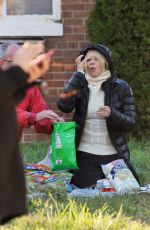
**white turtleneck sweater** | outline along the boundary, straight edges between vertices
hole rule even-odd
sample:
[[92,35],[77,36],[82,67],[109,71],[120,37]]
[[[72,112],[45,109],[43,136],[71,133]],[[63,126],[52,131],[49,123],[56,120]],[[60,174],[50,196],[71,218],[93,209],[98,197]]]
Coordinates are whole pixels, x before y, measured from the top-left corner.
[[110,71],[106,71],[96,78],[90,77],[87,73],[85,76],[88,82],[89,92],[89,99],[88,108],[87,112],[85,125],[78,150],[98,155],[107,155],[116,154],[117,152],[113,145],[112,144],[108,133],[106,124],[106,120],[97,115],[96,112],[99,108],[99,107],[104,105],[104,93],[101,88],[101,84],[111,76]]

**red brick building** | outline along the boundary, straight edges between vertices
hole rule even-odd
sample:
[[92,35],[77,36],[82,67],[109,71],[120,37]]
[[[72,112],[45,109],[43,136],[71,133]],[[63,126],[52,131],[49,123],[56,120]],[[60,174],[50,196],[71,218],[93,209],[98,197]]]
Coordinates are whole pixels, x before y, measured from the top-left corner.
[[[95,0],[78,0],[74,1],[66,0],[57,0],[59,1],[53,0],[55,1],[50,1],[55,3],[60,4],[60,18],[55,21],[61,24],[62,28],[62,32],[57,31],[59,36],[51,34],[52,36],[49,35],[43,36],[42,32],[38,31],[38,35],[44,40],[47,50],[50,48],[55,48],[56,52],[54,57],[52,63],[51,67],[49,71],[46,75],[45,78],[48,83],[48,94],[44,96],[51,109],[62,115],[58,110],[56,104],[57,98],[60,92],[62,92],[64,86],[66,82],[76,68],[75,63],[75,59],[79,53],[80,49],[84,46],[89,42],[87,33],[86,22],[89,14],[95,4]],[[38,140],[49,141],[49,136],[35,133],[33,129],[25,129],[22,141],[25,142],[30,142],[34,140]],[[14,39],[13,31],[10,36],[6,36],[3,32],[3,37],[0,33],[0,38]],[[64,119],[68,119],[72,116],[69,113]],[[52,30],[56,29],[55,24]],[[18,35],[19,39],[23,37]],[[36,23],[34,28],[36,29]],[[25,39],[28,39],[27,35]],[[35,36],[36,38],[39,36]]]

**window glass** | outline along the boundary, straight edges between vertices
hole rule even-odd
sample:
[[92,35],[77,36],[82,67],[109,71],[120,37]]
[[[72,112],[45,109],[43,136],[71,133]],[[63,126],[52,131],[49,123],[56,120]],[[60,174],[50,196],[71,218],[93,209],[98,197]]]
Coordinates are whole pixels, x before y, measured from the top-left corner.
[[7,15],[26,15],[38,14],[39,15],[51,15],[52,13],[52,0],[6,0],[6,7]]

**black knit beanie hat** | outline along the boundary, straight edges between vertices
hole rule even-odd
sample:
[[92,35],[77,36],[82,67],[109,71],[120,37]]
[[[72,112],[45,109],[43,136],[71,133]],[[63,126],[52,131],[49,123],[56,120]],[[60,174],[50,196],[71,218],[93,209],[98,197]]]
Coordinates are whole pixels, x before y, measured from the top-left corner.
[[112,57],[112,53],[110,49],[106,46],[102,44],[95,44],[91,45],[88,45],[85,47],[80,51],[80,55],[84,55],[85,56],[88,52],[90,50],[95,50],[97,51],[105,57],[108,63],[109,69],[111,73],[113,72],[113,68]]

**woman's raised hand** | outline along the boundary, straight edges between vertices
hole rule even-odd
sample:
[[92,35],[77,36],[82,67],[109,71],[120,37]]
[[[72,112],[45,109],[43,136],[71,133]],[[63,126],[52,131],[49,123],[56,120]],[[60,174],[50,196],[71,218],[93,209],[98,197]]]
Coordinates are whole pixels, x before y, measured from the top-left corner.
[[78,56],[75,62],[76,62],[77,67],[77,71],[79,71],[83,72],[84,70],[84,66],[86,61],[84,58],[83,60],[81,59],[85,56],[83,55],[79,55],[81,56]]

